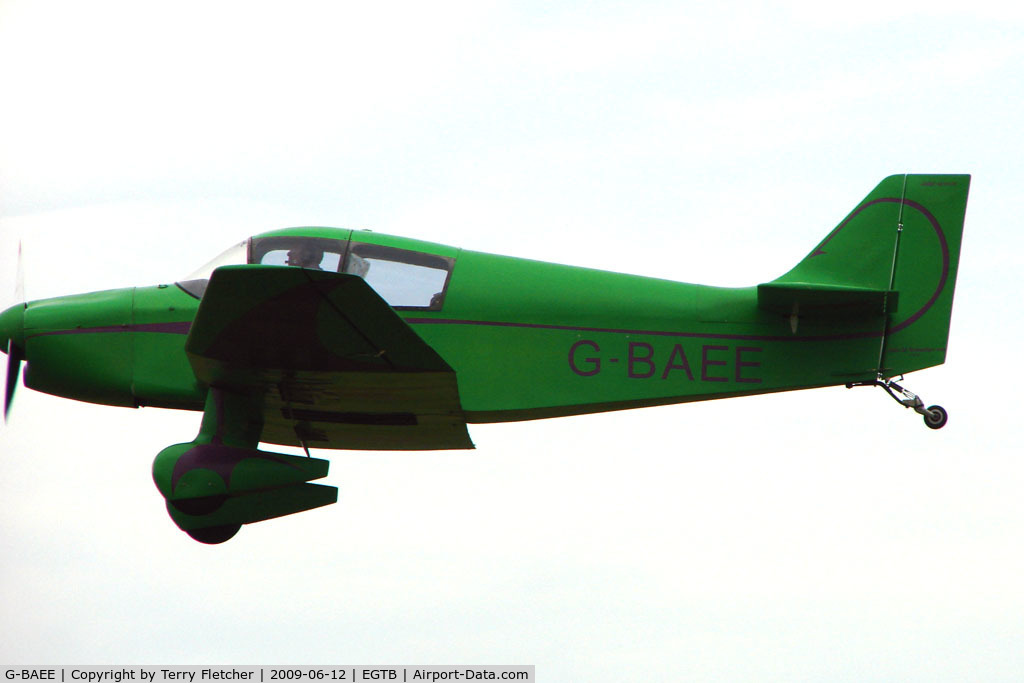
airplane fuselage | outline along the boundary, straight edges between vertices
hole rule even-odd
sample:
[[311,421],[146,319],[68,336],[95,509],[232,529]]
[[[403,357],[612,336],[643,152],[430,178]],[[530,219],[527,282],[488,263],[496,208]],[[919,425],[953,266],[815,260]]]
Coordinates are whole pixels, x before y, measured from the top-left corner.
[[[875,376],[883,319],[857,319],[838,329],[834,322],[801,321],[795,332],[791,318],[758,308],[757,288],[717,288],[487,254],[370,233],[322,228],[308,231],[310,235],[366,240],[406,249],[427,250],[455,259],[440,310],[398,309],[399,315],[456,370],[462,406],[468,422],[492,422],[550,417],[845,383]],[[23,313],[27,357],[25,385],[40,391],[102,404],[202,410],[207,389],[196,378],[183,347],[201,301],[175,284],[82,294],[32,302]]]

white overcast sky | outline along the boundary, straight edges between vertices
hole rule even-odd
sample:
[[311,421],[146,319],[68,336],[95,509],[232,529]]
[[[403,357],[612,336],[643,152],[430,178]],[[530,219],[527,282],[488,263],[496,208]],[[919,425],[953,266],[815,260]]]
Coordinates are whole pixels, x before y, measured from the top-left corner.
[[592,2],[177,2],[0,0],[0,308],[14,303],[15,254],[22,239],[28,298],[175,281],[247,235],[290,225],[361,227],[480,250],[716,285],[750,285],[777,277],[801,258],[885,175],[906,172],[973,173],[947,365],[909,376],[907,386],[950,411],[950,424],[936,433],[877,390],[840,388],[532,423],[472,427],[476,451],[418,454],[327,452],[341,497],[335,506],[249,527],[222,547],[201,547],[172,526],[150,477],[151,460],[164,446],[194,437],[199,414],[91,406],[21,390],[0,444],[0,663],[220,663],[536,664],[539,681],[592,681],[1019,681],[1024,675],[1024,467],[1020,446],[1021,200],[1024,184],[1024,11],[1003,2],[713,3]]

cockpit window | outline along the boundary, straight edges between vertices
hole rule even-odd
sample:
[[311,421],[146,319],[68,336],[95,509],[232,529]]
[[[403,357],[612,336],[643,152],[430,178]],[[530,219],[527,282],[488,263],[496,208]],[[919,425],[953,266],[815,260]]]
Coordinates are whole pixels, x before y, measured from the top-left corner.
[[376,245],[352,242],[343,272],[360,275],[391,307],[436,310],[441,308],[453,259],[419,252]]
[[249,263],[268,265],[287,265],[334,272],[340,272],[340,266],[343,261],[348,242],[339,240],[320,238],[285,236],[253,239]]
[[343,240],[285,235],[246,240],[232,247],[177,285],[196,298],[202,298],[213,270],[223,265],[250,264],[290,266],[359,275],[393,308],[440,310],[454,259],[410,250]]

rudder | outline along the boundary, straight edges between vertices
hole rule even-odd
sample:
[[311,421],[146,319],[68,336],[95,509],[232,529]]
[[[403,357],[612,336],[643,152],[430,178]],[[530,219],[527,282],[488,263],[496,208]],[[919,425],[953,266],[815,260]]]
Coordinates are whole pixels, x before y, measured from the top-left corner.
[[880,373],[889,376],[942,364],[945,359],[954,293],[970,179],[970,175],[907,175],[902,204],[902,226],[895,258],[893,288],[899,292],[900,302],[898,310],[890,316],[888,329],[884,341]]

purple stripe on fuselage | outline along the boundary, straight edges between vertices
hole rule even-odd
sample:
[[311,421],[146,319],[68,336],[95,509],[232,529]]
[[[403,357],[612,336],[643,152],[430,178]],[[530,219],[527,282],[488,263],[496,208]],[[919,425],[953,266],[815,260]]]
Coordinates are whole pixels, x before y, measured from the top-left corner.
[[604,328],[547,324],[430,318],[406,318],[405,322],[412,324],[436,324],[488,326],[603,333],[658,336],[756,341],[824,341],[881,337],[881,331],[873,331],[835,335],[821,335],[795,338],[791,336],[755,335],[653,330],[643,330],[619,328]]
[[103,333],[145,332],[188,335],[192,324],[191,321],[154,323],[75,328],[64,330],[57,330],[26,334],[27,338],[54,335]]

